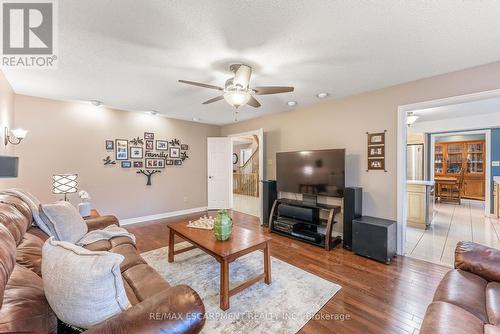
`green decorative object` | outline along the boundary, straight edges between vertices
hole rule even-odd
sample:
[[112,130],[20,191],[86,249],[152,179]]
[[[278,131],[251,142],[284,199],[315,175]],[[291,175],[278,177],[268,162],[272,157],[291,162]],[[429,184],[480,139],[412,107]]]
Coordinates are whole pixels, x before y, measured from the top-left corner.
[[214,234],[217,240],[223,241],[228,240],[230,236],[232,231],[232,220],[225,209],[221,209],[223,210],[219,210],[214,222],[214,229],[213,227]]

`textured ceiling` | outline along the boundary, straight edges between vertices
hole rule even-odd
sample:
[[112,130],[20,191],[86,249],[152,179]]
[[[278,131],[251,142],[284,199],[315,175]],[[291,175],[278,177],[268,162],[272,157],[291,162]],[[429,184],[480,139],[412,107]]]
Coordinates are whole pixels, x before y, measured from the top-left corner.
[[240,121],[269,113],[291,110],[285,103],[291,99],[298,102],[297,108],[317,102],[316,93],[325,91],[335,98],[500,60],[500,6],[498,0],[381,1],[283,0],[224,1],[220,0],[160,0],[156,1],[116,0],[59,0],[59,66],[57,70],[3,70],[16,93],[66,100],[100,100],[108,106],[134,111],[155,110],[170,117],[191,120],[194,116],[207,123],[222,124],[233,122],[233,109],[223,101],[209,105],[200,105],[204,101],[215,96],[218,92],[179,84],[178,78],[222,85],[229,75],[227,67],[232,62],[244,62],[255,67],[252,85],[293,85],[297,89],[292,93],[258,97],[263,106],[259,110],[244,105],[240,110]]

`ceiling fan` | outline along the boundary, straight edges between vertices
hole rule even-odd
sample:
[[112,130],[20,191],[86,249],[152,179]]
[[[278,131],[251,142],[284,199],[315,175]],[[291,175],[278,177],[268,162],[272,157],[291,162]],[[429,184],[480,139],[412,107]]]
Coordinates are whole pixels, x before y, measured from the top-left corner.
[[185,80],[180,80],[178,82],[221,91],[222,95],[212,98],[202,103],[205,104],[209,104],[223,99],[232,106],[236,108],[246,104],[256,108],[260,107],[261,105],[253,95],[264,95],[284,93],[293,91],[295,87],[277,86],[270,86],[249,88],[249,83],[252,71],[250,66],[243,64],[232,64],[230,67],[230,71],[234,73],[233,77],[226,80],[224,88],[217,86]]

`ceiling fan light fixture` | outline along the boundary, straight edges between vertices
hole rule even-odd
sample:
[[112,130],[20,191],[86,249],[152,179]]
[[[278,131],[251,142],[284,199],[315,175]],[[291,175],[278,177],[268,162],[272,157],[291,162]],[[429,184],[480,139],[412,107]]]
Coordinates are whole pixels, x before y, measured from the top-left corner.
[[251,97],[250,93],[248,91],[244,90],[240,90],[236,89],[237,90],[229,90],[225,92],[223,96],[227,103],[236,108],[241,107],[239,106],[243,105],[247,104]]

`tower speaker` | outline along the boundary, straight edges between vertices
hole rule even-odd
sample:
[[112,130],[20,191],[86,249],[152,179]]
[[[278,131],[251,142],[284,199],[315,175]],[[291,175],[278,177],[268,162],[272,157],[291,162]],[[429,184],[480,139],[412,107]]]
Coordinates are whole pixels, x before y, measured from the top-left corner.
[[262,202],[263,212],[263,220],[262,225],[268,226],[268,222],[271,210],[275,200],[277,199],[277,184],[275,180],[263,180],[263,194],[262,198],[263,204]]
[[352,220],[362,216],[362,187],[346,187],[344,193],[344,201],[343,224],[343,247],[349,250],[352,250]]

